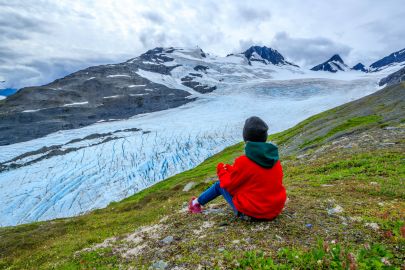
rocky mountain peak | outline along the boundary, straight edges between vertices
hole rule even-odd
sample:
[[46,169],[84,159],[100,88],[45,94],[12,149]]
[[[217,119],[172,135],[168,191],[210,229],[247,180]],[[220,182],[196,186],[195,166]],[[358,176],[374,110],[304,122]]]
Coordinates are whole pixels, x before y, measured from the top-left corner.
[[360,62],[358,63],[351,68],[353,70],[361,71],[364,72],[368,72],[367,68],[361,63]]
[[337,54],[334,54],[330,59],[323,63],[313,67],[311,70],[316,71],[326,71],[334,73],[338,71],[346,71],[351,69],[346,65],[341,57]]
[[275,65],[284,64],[292,64],[288,62],[287,62],[283,56],[276,50],[265,46],[252,46],[244,52],[242,53],[248,60],[251,65],[251,61],[255,61],[262,62],[266,64],[271,63]]
[[342,58],[341,58],[339,54],[336,54],[332,56],[328,61],[328,62],[333,61],[338,62],[344,64],[344,62]]

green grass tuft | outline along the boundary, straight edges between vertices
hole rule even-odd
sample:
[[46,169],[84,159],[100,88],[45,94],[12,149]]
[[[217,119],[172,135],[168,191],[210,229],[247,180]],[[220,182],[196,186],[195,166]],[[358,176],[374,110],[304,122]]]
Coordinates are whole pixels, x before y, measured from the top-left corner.
[[355,117],[347,120],[343,123],[333,128],[328,132],[325,135],[317,137],[311,140],[305,142],[299,147],[303,148],[316,144],[318,144],[335,135],[341,132],[347,132],[351,130],[352,129],[362,127],[367,127],[378,122],[382,120],[382,117],[377,115],[369,115],[365,116]]
[[[371,246],[364,246],[350,247],[340,244],[331,244],[320,240],[317,247],[308,250],[304,250],[287,248],[280,249],[274,257],[268,256],[261,252],[256,251],[246,252],[243,258],[238,260],[234,269],[249,269],[268,270],[272,269],[276,270],[281,269],[337,269],[342,270],[349,269],[401,269],[392,265],[393,255],[387,248],[380,244],[374,244]],[[233,256],[228,255],[228,259]]]

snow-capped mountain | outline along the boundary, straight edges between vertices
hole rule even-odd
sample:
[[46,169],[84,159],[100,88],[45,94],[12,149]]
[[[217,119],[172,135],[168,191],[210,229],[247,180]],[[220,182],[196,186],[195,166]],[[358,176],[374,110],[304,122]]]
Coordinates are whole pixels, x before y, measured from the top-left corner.
[[286,61],[284,57],[278,51],[271,48],[269,48],[265,46],[261,47],[262,46],[252,46],[244,52],[242,53],[246,58],[247,59],[249,64],[251,65],[253,61],[260,62],[265,64],[282,65],[290,65],[298,67],[298,66],[290,62]]
[[405,65],[405,48],[401,50],[400,50],[389,55],[375,62],[370,65],[370,71],[374,72],[377,71],[382,70],[388,67],[395,65]]
[[330,72],[335,73],[339,71],[347,71],[351,69],[344,63],[344,62],[341,57],[337,54],[334,54],[330,59],[323,63],[313,67],[311,70],[316,71],[326,71]]
[[353,70],[365,72],[368,72],[368,69],[361,63],[359,63],[355,65],[351,68]]
[[254,46],[251,50],[257,50],[263,62],[272,64],[260,67],[248,65],[254,59],[259,60],[256,51],[249,54],[249,50],[243,54],[224,57],[212,56],[203,52],[200,48],[187,49],[183,48],[156,48],[123,63],[95,66],[74,73],[43,86],[23,88],[0,104],[0,109],[3,113],[0,125],[0,145],[5,145],[41,137],[56,131],[77,128],[93,124],[102,121],[107,121],[127,118],[138,114],[164,110],[186,104],[205,94],[212,92],[221,84],[231,80],[248,81],[255,78],[271,78],[273,73],[281,72],[294,73],[302,72],[298,67],[284,60],[283,56],[276,51],[269,48]]

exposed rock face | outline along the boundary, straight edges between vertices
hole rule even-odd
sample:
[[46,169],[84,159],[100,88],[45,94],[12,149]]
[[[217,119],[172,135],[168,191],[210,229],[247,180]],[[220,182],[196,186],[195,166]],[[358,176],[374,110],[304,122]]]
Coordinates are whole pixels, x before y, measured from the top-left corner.
[[368,71],[365,66],[361,63],[359,63],[355,65],[350,69],[364,72],[368,72]]
[[345,71],[349,70],[349,68],[344,62],[341,57],[337,54],[335,54],[328,60],[327,61],[312,68],[311,69],[311,70],[316,71],[326,71],[330,72],[335,73],[339,71]]
[[215,90],[216,90],[216,86],[210,86],[193,80],[197,77],[201,77],[203,75],[191,73],[190,74],[182,78],[181,77],[182,84],[193,89],[198,92],[203,94],[211,92]]
[[370,69],[373,71],[378,71],[388,66],[396,63],[400,63],[405,62],[405,47],[404,49],[400,50],[389,55],[377,61],[370,65]]
[[279,65],[289,65],[298,66],[296,65],[285,60],[285,59],[278,51],[271,48],[265,47],[267,46],[260,47],[262,46],[252,46],[242,54],[248,59],[250,65],[252,61],[254,61],[261,62],[265,64],[272,63],[270,64]]
[[209,68],[209,67],[201,65],[198,65],[193,68],[196,72],[197,71],[206,72]]
[[395,72],[380,80],[379,85],[381,86],[385,85],[388,86],[392,85],[405,81],[405,67],[404,67],[399,70]]

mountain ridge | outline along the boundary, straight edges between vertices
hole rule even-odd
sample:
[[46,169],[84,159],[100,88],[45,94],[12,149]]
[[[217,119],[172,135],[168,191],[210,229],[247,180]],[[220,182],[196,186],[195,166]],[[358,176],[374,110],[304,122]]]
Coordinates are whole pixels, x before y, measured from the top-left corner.
[[[247,63],[251,66],[252,62],[260,62],[266,64],[270,63],[276,65],[289,65],[299,67],[299,66],[291,62],[285,60],[284,56],[280,54],[277,50],[264,46],[253,45],[245,51],[241,53],[247,59]],[[399,64],[405,61],[405,49],[402,49],[380,59],[371,64],[367,68],[360,62],[352,67],[351,69],[365,72],[377,72],[393,64]],[[148,60],[151,54],[162,53],[164,49],[167,54],[182,48],[168,47],[165,48],[161,47],[155,47],[157,48],[151,49],[137,57],[127,60],[126,62],[139,58],[143,58],[144,60]],[[326,65],[329,61],[334,63],[334,57],[337,63],[344,64],[342,58],[337,54],[335,54],[327,61],[310,69],[313,70],[316,68],[318,70],[323,70],[318,66]],[[336,70],[343,70],[341,66],[333,67],[326,67],[327,71]],[[204,52],[201,48],[197,47],[199,49],[201,57],[205,58],[208,54]],[[233,56],[236,54],[229,54],[226,56]],[[75,72],[71,74],[77,73]],[[70,76],[68,75],[64,77]]]
[[316,71],[326,71],[330,72],[335,73],[339,71],[345,71],[349,70],[349,68],[344,62],[340,56],[341,55],[335,54],[329,59],[323,63],[322,63],[311,68],[311,70]]
[[387,56],[386,56],[375,62],[370,65],[370,70],[374,72],[375,72],[387,67],[396,63],[400,63],[405,62],[405,47],[404,49],[394,52]]

